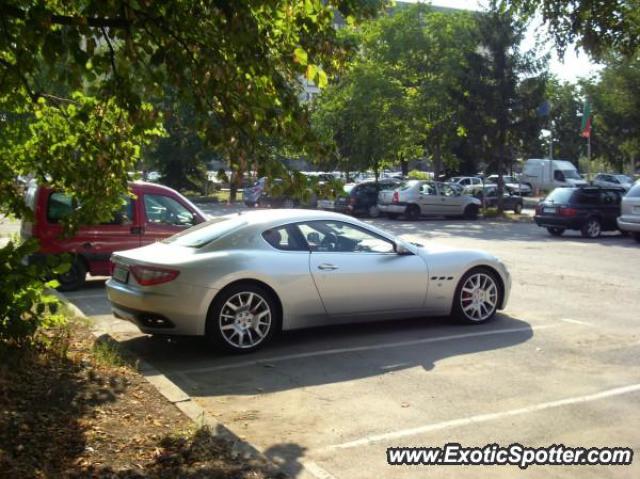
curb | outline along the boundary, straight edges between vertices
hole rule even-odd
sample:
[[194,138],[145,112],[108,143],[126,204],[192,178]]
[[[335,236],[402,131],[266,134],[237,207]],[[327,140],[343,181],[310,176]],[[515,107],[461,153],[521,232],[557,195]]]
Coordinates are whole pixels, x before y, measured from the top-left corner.
[[[185,392],[152,365],[136,356],[137,370],[144,378],[150,384],[167,400],[174,405],[197,426],[207,425],[218,437],[225,439],[231,444],[232,454],[243,459],[258,459],[264,462],[276,473],[284,473],[273,462],[256,447],[247,441],[241,438],[215,418],[210,415]],[[94,320],[88,317],[72,302],[60,292],[54,290],[50,292],[57,297],[72,313],[74,319],[79,319],[96,324]],[[95,330],[91,332],[98,341],[103,341],[122,348],[121,344],[106,331]],[[300,479],[318,479],[318,476],[307,469],[303,460],[298,460],[303,469],[295,476]],[[286,477],[290,476],[285,471]]]

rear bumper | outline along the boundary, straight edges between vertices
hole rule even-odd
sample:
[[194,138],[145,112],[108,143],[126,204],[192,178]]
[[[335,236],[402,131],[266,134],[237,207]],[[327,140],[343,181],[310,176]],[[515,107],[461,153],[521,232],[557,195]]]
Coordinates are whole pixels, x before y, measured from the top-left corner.
[[581,229],[584,223],[585,219],[579,217],[565,218],[550,216],[541,216],[537,215],[533,218],[536,224],[541,227],[555,227],[559,228],[577,230]]
[[107,294],[115,316],[133,322],[144,334],[204,335],[205,331],[205,325],[208,309],[217,291],[212,289],[172,282],[171,287],[143,288],[132,285],[120,283],[111,278],[106,283]]
[[640,222],[636,222],[630,221],[623,216],[622,216],[617,219],[618,228],[623,231],[629,232],[640,233]]
[[384,213],[388,213],[403,214],[406,209],[406,203],[401,203],[385,204],[379,203],[378,206],[379,210]]

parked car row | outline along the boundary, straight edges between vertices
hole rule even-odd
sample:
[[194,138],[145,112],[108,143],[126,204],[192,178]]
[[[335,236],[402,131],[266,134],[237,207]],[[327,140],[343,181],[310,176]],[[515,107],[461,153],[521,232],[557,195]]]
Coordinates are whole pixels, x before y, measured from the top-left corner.
[[625,189],[590,185],[586,186],[557,188],[538,204],[534,219],[538,226],[546,228],[551,235],[560,236],[567,230],[579,230],[584,238],[598,238],[603,231],[611,231],[620,230],[623,234],[630,233],[640,242],[640,184],[636,184],[625,194]]

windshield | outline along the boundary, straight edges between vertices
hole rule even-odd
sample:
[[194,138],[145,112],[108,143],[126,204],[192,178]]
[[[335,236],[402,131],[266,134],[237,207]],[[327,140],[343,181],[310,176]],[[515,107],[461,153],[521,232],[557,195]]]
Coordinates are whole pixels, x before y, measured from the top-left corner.
[[544,201],[554,203],[561,204],[565,204],[569,203],[569,201],[575,189],[569,188],[557,188],[548,195]]
[[172,243],[181,246],[196,248],[200,248],[241,227],[246,225],[246,220],[239,216],[228,217],[228,216],[213,219],[184,231],[168,238],[164,239],[162,243],[168,244]]
[[565,178],[576,179],[580,180],[581,179],[582,179],[578,173],[574,170],[562,170],[563,175],[564,173]]
[[629,176],[625,175],[616,175],[616,178],[622,183],[632,183],[632,180]]
[[399,189],[404,191],[412,188],[419,184],[420,180],[410,180],[401,183],[398,188]]

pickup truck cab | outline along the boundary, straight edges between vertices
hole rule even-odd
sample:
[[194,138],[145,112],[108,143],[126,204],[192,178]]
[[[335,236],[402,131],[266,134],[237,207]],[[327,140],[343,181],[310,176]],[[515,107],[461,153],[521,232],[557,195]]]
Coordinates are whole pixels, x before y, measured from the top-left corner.
[[206,215],[181,194],[165,186],[142,182],[131,182],[129,187],[135,198],[127,197],[122,209],[115,213],[113,220],[108,223],[80,226],[72,237],[63,236],[62,219],[70,214],[75,206],[71,197],[41,185],[31,184],[25,194],[25,201],[34,213],[34,222],[23,221],[21,227],[21,237],[26,238],[35,238],[39,240],[40,250],[28,261],[42,261],[49,255],[72,254],[74,259],[70,271],[58,277],[61,290],[66,291],[77,289],[84,284],[87,272],[95,276],[109,276],[109,258],[113,252],[135,248],[164,239],[199,223],[206,221]]

